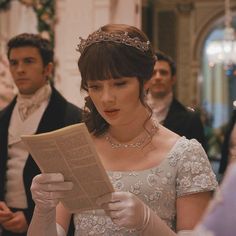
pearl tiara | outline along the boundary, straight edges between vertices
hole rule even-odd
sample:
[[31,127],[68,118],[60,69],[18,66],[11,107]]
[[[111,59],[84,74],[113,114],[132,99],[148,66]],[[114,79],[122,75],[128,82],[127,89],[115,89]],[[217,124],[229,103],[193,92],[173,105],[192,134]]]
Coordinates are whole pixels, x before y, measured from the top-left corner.
[[120,33],[111,33],[105,32],[100,29],[89,35],[87,39],[84,39],[80,37],[79,36],[80,42],[77,46],[77,51],[78,51],[82,54],[85,49],[91,45],[95,43],[108,41],[127,45],[135,48],[143,52],[148,51],[150,47],[150,43],[149,41],[143,42],[137,37],[131,38],[128,34],[128,32]]

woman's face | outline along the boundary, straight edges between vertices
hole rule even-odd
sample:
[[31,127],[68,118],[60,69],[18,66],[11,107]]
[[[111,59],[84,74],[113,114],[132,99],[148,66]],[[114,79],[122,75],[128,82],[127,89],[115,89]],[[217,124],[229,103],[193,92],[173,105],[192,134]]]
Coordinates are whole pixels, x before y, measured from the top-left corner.
[[117,126],[118,125],[124,125],[128,124],[138,117],[140,110],[144,108],[140,100],[139,95],[139,80],[135,77],[122,77],[118,79],[100,80],[88,81],[88,93],[100,115],[111,125]]

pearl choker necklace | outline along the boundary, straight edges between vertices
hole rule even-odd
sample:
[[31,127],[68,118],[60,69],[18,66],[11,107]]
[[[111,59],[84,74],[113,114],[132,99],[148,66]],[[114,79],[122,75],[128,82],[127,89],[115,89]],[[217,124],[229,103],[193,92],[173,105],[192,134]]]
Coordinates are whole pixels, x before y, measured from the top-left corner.
[[156,121],[153,121],[153,125],[152,128],[148,134],[147,132],[147,135],[139,139],[140,140],[134,143],[124,143],[114,142],[112,137],[108,134],[107,134],[105,138],[108,143],[110,144],[113,149],[124,148],[140,148],[144,146],[148,141],[150,141],[157,131],[158,130],[158,126]]

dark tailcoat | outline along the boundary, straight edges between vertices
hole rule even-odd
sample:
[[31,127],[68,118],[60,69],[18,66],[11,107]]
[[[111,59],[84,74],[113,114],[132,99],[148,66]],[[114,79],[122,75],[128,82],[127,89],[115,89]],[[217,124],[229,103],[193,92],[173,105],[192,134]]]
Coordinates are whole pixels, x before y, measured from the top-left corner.
[[[50,100],[48,105],[41,119],[37,129],[36,133],[40,133],[52,131],[69,125],[81,122],[82,118],[81,109],[70,103],[54,88],[52,88],[52,92]],[[16,96],[11,103],[5,108],[0,112],[0,201],[4,201],[5,197],[6,171],[7,166],[8,150],[8,132],[9,124],[12,112],[14,107],[16,103]],[[26,161],[23,172],[23,178],[28,207],[28,208],[23,210],[28,223],[30,223],[32,216],[34,208],[34,203],[31,194],[30,188],[32,180],[34,176],[40,173],[40,171],[38,167],[30,155],[29,155]]]
[[236,121],[236,110],[234,110],[231,118],[228,124],[226,129],[223,143],[222,148],[220,164],[219,171],[220,174],[224,174],[225,171],[228,164],[229,147],[230,143],[230,137]]
[[174,132],[189,139],[193,138],[199,141],[202,145],[205,150],[206,150],[206,138],[205,138],[203,125],[201,121],[200,117],[198,113],[192,110],[187,108],[181,104],[178,100],[174,98],[170,106],[170,108],[166,117],[166,118],[163,123],[164,126]]

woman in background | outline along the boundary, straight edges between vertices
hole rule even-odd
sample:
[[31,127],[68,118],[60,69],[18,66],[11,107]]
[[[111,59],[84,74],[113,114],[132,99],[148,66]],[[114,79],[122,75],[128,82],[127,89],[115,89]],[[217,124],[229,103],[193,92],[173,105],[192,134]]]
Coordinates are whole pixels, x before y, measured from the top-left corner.
[[190,233],[186,234],[182,232],[179,233],[178,236],[235,236],[236,230],[236,226],[235,222],[236,216],[236,190],[235,186],[236,178],[236,163],[233,163],[228,166],[223,180],[219,189],[217,190],[215,195],[201,221],[197,226],[195,230]]

